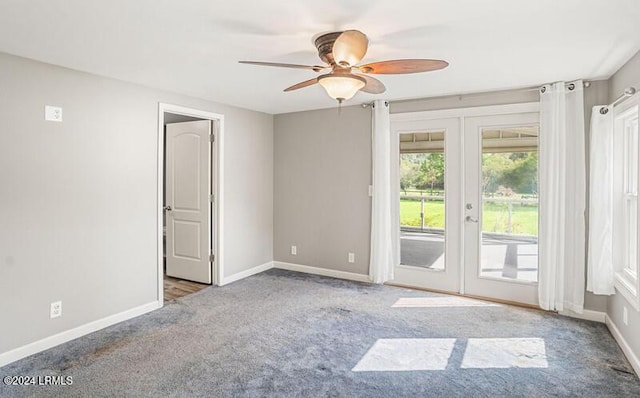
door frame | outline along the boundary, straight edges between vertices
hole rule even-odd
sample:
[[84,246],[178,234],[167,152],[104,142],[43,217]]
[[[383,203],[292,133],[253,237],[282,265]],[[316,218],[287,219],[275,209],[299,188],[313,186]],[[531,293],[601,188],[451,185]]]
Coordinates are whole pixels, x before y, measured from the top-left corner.
[[[398,150],[397,142],[403,127],[411,125],[415,122],[443,119],[459,118],[460,122],[460,130],[462,147],[464,148],[465,119],[470,117],[491,116],[538,112],[540,107],[539,102],[527,102],[523,103],[447,109],[400,113],[394,113],[390,115],[391,151]],[[399,183],[399,165],[393,162],[391,166],[392,184],[391,191],[394,196],[399,198],[400,192]],[[460,264],[459,277],[459,292],[452,292],[456,294],[465,295],[465,274],[464,263],[463,260]],[[400,231],[399,209],[394,206],[392,213],[394,231]],[[395,268],[400,265],[400,234],[394,232],[395,244],[398,249],[398,253],[393,264]],[[464,231],[464,200],[460,200],[459,209],[450,209],[459,213],[462,216],[455,219],[463,224],[459,227]],[[466,170],[466,165],[464,156],[460,156],[460,170]],[[459,250],[465,250],[463,242]],[[466,183],[463,178],[462,187]],[[392,159],[395,153],[391,153]],[[458,241],[453,244],[460,244]]]
[[165,133],[164,128],[165,122],[164,113],[169,113],[199,118],[212,121],[212,133],[215,137],[211,150],[212,157],[211,170],[212,181],[211,188],[214,197],[211,228],[214,238],[212,242],[212,249],[215,256],[212,266],[212,281],[213,285],[219,285],[223,275],[224,253],[223,249],[224,211],[223,191],[224,185],[224,115],[178,105],[158,102],[158,150],[157,154],[158,180],[157,202],[156,206],[157,224],[157,269],[158,303],[161,308],[164,304],[163,235],[163,210],[165,177],[164,168],[164,141]]

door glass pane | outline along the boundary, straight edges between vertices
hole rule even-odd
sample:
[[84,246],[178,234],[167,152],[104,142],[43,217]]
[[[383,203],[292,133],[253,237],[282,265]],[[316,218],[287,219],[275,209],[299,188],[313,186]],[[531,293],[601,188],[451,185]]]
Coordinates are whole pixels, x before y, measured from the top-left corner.
[[538,126],[520,126],[504,128],[482,128],[482,236],[480,276],[487,277],[534,282],[538,279]]
[[405,134],[400,134],[400,215],[401,237],[401,264],[441,271],[445,269],[445,213],[444,190],[445,172],[444,131],[433,131]]

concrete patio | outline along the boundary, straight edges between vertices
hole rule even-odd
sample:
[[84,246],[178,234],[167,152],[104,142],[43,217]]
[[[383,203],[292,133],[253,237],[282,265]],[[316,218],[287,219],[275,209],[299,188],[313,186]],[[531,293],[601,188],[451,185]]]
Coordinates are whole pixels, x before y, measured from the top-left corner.
[[[481,275],[485,277],[500,278],[536,282],[538,273],[538,251],[537,238],[528,236],[493,234],[483,233],[481,254],[482,262]],[[419,231],[401,230],[401,264],[438,270],[445,270],[445,254],[444,231],[431,229],[427,231]]]

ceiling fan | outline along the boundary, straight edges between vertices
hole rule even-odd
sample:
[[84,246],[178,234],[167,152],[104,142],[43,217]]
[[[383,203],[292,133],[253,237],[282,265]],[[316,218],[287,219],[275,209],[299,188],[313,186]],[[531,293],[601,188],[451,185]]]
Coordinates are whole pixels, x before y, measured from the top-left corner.
[[449,65],[446,61],[427,59],[406,59],[382,61],[361,65],[357,65],[364,57],[367,51],[369,41],[366,35],[357,30],[348,30],[323,34],[316,38],[314,42],[319,56],[327,65],[304,65],[251,61],[238,61],[245,64],[303,69],[308,69],[316,72],[331,71],[317,77],[298,83],[285,89],[285,92],[296,90],[318,83],[324,88],[329,96],[335,99],[340,103],[353,97],[359,90],[373,94],[383,93],[386,89],[382,82],[368,75],[371,74],[406,74],[432,71],[442,69]]

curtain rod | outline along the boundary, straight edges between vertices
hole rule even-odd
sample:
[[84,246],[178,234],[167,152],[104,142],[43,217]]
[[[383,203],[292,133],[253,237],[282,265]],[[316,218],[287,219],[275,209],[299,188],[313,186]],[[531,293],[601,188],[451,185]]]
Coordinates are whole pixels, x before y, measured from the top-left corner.
[[[565,83],[565,87],[570,90],[570,91],[575,89],[575,83],[571,82],[569,83]],[[546,90],[546,83],[545,85],[535,88],[531,88],[527,90],[535,90],[539,89],[543,94]],[[583,81],[583,86],[584,88],[588,88],[591,86],[591,82],[587,81]]]
[[610,104],[605,106],[602,106],[599,111],[599,113],[604,115],[608,113],[609,109],[613,107],[628,97],[632,96],[636,93],[636,89],[633,87],[629,87],[624,90],[624,91],[622,95],[615,100]]
[[[498,95],[502,92],[509,91],[514,92],[533,91],[537,91],[541,90],[543,86],[537,85],[539,86],[534,86],[512,89],[501,90],[492,92],[485,92],[462,94],[458,94],[446,95],[438,97],[417,98],[415,99],[401,100],[400,102],[416,101],[423,100],[432,100],[438,98],[461,97],[470,97],[485,96]],[[571,90],[575,89],[575,83],[566,83],[565,86]],[[373,105],[373,101],[368,103],[362,103],[361,106],[362,108],[366,108]],[[588,89],[591,85],[591,81],[584,81],[583,86]]]

